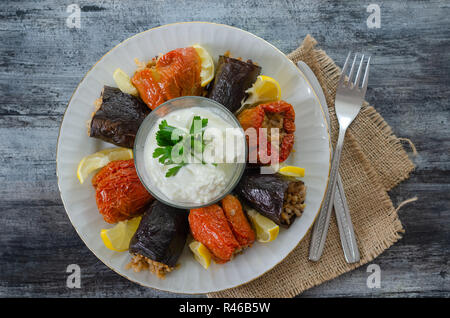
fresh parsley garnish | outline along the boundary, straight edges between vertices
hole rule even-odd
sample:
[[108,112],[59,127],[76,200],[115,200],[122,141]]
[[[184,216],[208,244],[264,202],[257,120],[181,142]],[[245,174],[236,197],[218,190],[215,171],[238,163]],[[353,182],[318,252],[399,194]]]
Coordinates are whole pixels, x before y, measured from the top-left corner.
[[[158,146],[173,146],[179,142],[182,138],[183,137],[179,135],[182,131],[180,133],[176,133],[181,130],[173,126],[168,125],[166,120],[162,120],[159,126],[159,129],[156,135],[156,138]],[[180,136],[177,138],[175,137]]]
[[181,164],[177,165],[169,169],[165,176],[168,177],[175,176],[178,172],[185,164]]
[[[166,165],[175,165],[167,171],[165,176],[168,177],[175,176],[181,168],[187,164],[187,156],[190,155],[203,154],[206,146],[206,143],[203,138],[208,122],[208,118],[202,118],[199,116],[194,116],[188,133],[176,127],[168,125],[166,120],[161,121],[158,132],[156,134],[157,147],[152,154],[153,158],[158,158],[159,163]],[[184,151],[185,148],[190,148],[190,151]],[[205,164],[205,163],[202,159],[202,163]]]

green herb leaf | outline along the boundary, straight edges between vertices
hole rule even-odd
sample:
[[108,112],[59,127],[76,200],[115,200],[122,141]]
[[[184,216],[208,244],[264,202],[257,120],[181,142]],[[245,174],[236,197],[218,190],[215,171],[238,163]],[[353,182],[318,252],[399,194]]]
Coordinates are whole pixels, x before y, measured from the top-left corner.
[[[178,128],[168,125],[166,120],[164,120],[160,123],[158,132],[156,134],[156,138],[158,146],[173,146],[179,142],[183,138],[181,134],[177,132]],[[176,133],[178,133],[179,137],[174,139],[172,138],[178,134]]]
[[160,147],[155,149],[152,155],[153,155],[153,158],[158,158],[159,156],[159,161],[161,164],[165,164],[171,157],[172,146],[168,146],[166,147]]
[[182,164],[175,166],[169,169],[166,174],[165,176],[167,177],[171,177],[176,175],[178,172],[185,164]]
[[[167,120],[162,120],[159,126],[159,130],[156,134],[156,140],[159,147],[155,149],[152,155],[154,158],[158,158],[159,163],[166,165],[170,165],[177,164],[168,170],[165,176],[168,177],[175,176],[181,168],[187,164],[185,159],[188,154],[184,154],[185,150],[184,146],[189,147],[189,142],[191,147],[190,152],[193,155],[204,152],[206,145],[205,141],[202,139],[209,120],[200,116],[194,116],[191,125],[189,133],[185,133],[180,129],[176,127],[168,125]],[[179,148],[178,153],[182,158],[181,163],[175,161],[172,155],[174,148]],[[206,164],[203,160],[202,164]]]
[[[203,131],[204,133],[204,130],[206,127],[208,123],[208,119],[206,118],[202,118],[199,116],[194,116],[192,122],[190,130],[190,134],[197,134]],[[200,123],[201,121],[201,125],[199,125]],[[195,129],[196,128],[198,129]]]

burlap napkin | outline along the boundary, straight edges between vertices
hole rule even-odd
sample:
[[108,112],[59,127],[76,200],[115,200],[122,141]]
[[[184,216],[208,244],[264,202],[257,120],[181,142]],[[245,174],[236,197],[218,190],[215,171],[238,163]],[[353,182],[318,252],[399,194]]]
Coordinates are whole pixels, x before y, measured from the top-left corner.
[[[239,287],[207,295],[211,297],[292,297],[307,289],[336,277],[371,261],[401,238],[400,233],[404,232],[401,222],[387,192],[409,176],[414,167],[403,148],[400,141],[392,132],[389,126],[373,107],[365,103],[361,111],[347,133],[342,155],[340,170],[362,259],[356,264],[349,264],[345,261],[342,250],[336,221],[333,214],[331,221],[327,239],[321,260],[316,263],[308,260],[308,253],[310,242],[310,233],[306,236],[284,261],[258,279]],[[340,75],[340,70],[323,50],[317,49],[315,39],[308,35],[298,49],[287,56],[294,62],[302,60],[313,70],[321,85],[326,97],[331,119],[332,141],[336,143],[338,126],[334,111],[334,103],[337,82]]]

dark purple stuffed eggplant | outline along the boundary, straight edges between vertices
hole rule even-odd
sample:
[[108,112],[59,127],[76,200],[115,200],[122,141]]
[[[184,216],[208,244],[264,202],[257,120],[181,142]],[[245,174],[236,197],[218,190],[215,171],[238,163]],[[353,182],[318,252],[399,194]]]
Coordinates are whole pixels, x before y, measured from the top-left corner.
[[[167,266],[168,269],[175,267],[185,245],[187,235],[189,230],[188,219],[188,211],[179,209],[164,204],[156,200],[144,214],[137,230],[130,242],[129,250],[131,254],[137,254],[146,258],[151,261]],[[155,263],[151,264],[155,267]]]
[[241,102],[246,96],[245,92],[256,80],[261,71],[261,67],[253,64],[250,60],[246,62],[241,60],[232,58],[225,56],[220,56],[214,82],[210,91],[209,92],[207,97],[213,99],[226,107],[232,112],[236,111],[241,107]]
[[105,86],[102,95],[102,104],[94,114],[91,121],[89,132],[90,137],[95,137],[116,145],[128,148],[133,148],[135,137],[141,123],[150,111],[146,104],[134,96],[124,93],[117,88]]
[[277,224],[288,228],[294,221],[297,216],[301,216],[305,206],[304,202],[306,194],[306,187],[302,181],[292,178],[287,178],[277,174],[261,174],[257,171],[247,171],[240,181],[235,191],[244,201],[247,204],[261,214],[272,220]]

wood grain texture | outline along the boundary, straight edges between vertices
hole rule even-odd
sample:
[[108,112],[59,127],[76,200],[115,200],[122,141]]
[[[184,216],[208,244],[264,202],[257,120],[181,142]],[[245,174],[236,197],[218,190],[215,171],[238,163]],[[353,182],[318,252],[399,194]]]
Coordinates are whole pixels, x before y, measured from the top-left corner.
[[[66,25],[66,6],[71,3],[52,0],[38,1],[1,1],[0,6],[0,159],[0,209],[2,213],[0,220],[0,296],[9,297],[66,296],[99,297],[185,297],[138,286],[119,276],[104,265],[87,249],[76,233],[65,213],[58,191],[55,172],[55,153],[59,126],[68,101],[77,84],[96,61],[114,46],[134,34],[162,24],[183,21],[209,21],[227,24],[247,30],[265,39],[287,53],[296,48],[307,33],[311,33],[334,60],[341,65],[349,49],[368,52],[373,55],[367,100],[372,103],[392,127],[396,135],[412,139],[420,153],[414,158],[417,168],[413,175],[390,193],[395,204],[417,195],[419,200],[404,207],[399,214],[406,231],[404,238],[375,260],[382,270],[381,289],[369,289],[366,285],[368,274],[365,266],[303,293],[301,297],[357,296],[378,297],[450,296],[449,271],[450,229],[450,162],[449,157],[450,141],[449,104],[450,52],[449,3],[444,1],[381,1],[381,29],[367,29],[367,4],[359,1],[262,1],[251,0],[229,1],[163,1],[77,1],[81,8],[81,29],[69,29]],[[73,262],[81,266],[82,280],[81,289],[66,288],[66,267]]]

